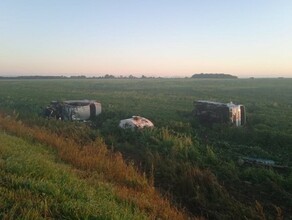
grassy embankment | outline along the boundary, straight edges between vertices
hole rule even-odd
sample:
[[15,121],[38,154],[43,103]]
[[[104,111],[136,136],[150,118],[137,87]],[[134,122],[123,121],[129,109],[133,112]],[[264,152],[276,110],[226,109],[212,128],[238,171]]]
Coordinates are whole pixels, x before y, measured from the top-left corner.
[[[125,163],[120,154],[116,154],[107,150],[101,139],[89,146],[78,146],[75,142],[53,134],[41,129],[28,127],[19,122],[1,116],[0,121],[0,160],[1,171],[0,186],[0,208],[1,218],[6,219],[23,218],[30,219],[51,218],[84,219],[88,218],[109,219],[153,219],[157,218],[168,219],[182,219],[188,217],[180,212],[165,199],[160,196],[148,182],[145,177],[139,174],[134,167]],[[17,136],[8,135],[4,130]]]

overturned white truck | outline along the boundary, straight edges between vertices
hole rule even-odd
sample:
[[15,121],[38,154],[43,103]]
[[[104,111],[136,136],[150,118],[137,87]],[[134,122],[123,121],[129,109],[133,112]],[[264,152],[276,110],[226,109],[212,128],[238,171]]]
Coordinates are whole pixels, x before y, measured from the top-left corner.
[[194,102],[195,109],[194,111],[196,116],[199,120],[200,122],[205,123],[228,123],[237,126],[241,126],[245,124],[246,122],[246,114],[245,107],[242,105],[237,105],[231,102],[229,103],[223,103],[203,100],[199,100]]
[[84,120],[88,120],[100,114],[101,112],[101,104],[96,101],[92,100],[69,100],[67,101],[52,101],[50,105],[45,108],[43,114],[45,117],[58,119],[61,120],[77,120],[75,121]]

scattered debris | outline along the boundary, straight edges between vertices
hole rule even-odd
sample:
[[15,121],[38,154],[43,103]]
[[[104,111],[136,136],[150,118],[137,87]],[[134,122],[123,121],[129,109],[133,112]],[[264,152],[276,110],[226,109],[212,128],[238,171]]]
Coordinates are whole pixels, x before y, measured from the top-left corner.
[[137,128],[141,129],[147,127],[152,128],[150,127],[154,127],[154,124],[149,120],[143,117],[137,116],[132,116],[132,118],[126,119],[121,120],[119,124],[119,128],[120,127],[124,129],[130,128],[132,129]]
[[236,126],[241,126],[245,124],[246,123],[246,119],[245,108],[243,105],[238,105],[231,103],[233,102],[227,103],[222,103],[210,101],[200,100],[194,102],[195,108],[194,113],[195,111],[195,114],[201,122],[214,123],[228,123],[232,124]]
[[276,163],[274,160],[262,159],[262,158],[244,157],[242,157],[238,159],[238,164],[241,165],[249,165],[260,166],[269,168],[270,167],[281,169],[287,169],[290,167],[277,164]]
[[43,116],[49,118],[53,118],[61,120],[89,120],[89,119],[98,115],[101,113],[101,104],[93,100],[69,100],[67,101],[52,101],[50,105],[45,108],[43,112]]

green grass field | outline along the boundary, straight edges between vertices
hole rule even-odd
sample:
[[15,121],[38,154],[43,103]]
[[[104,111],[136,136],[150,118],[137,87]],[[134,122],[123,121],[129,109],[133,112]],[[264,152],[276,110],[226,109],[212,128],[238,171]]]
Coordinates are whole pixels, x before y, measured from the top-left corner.
[[[0,80],[0,110],[31,126],[41,127],[82,144],[87,144],[99,137],[103,138],[109,149],[120,152],[127,161],[135,166],[148,177],[161,192],[170,194],[173,201],[187,208],[189,212],[211,218],[223,219],[230,218],[264,218],[263,214],[268,218],[282,217],[287,218],[292,215],[292,169],[282,170],[253,166],[240,166],[237,162],[240,157],[244,156],[271,159],[282,165],[292,166],[292,79],[244,79],[222,80],[168,79],[80,79],[76,80],[68,79],[60,80]],[[247,126],[240,128],[236,128],[223,125],[215,125],[206,127],[199,124],[192,114],[193,102],[198,99],[226,102],[231,101],[245,105],[247,112]],[[102,103],[102,114],[94,119],[90,127],[80,123],[64,122],[44,119],[39,117],[41,107],[45,107],[52,100],[66,100],[68,99],[95,99]],[[148,118],[154,122],[156,128],[152,130],[138,131],[133,132],[120,130],[117,126],[120,119],[126,118],[133,115],[140,115]]]
[[71,167],[63,163],[59,162],[53,150],[39,144],[30,142],[1,132],[0,135],[0,177],[0,218],[5,219],[96,219],[146,219],[146,215],[140,212],[133,205],[121,202],[115,195],[110,185],[100,183],[97,188],[89,184],[78,176]]

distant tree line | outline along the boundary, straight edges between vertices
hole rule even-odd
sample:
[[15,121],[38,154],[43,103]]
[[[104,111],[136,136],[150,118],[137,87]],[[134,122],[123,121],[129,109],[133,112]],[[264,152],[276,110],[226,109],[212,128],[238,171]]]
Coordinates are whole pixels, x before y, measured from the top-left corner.
[[69,77],[63,76],[43,76],[37,75],[33,75],[31,76],[0,76],[0,79],[65,79]]
[[122,75],[116,76],[109,74],[107,74],[103,76],[97,76],[97,77],[95,76],[90,78],[103,79],[147,79],[162,78],[160,77],[148,77],[144,75],[140,76],[142,77],[133,76],[135,75],[124,76]]
[[58,76],[43,76],[39,75],[23,76],[0,76],[0,80],[3,79],[147,79],[162,78],[160,77],[148,77],[144,75],[140,76],[142,77],[137,77],[132,75],[126,76],[121,75],[119,76],[115,76],[110,74],[106,74],[102,76],[94,76],[88,77],[84,75],[70,76],[62,76],[64,75]]
[[192,78],[201,79],[209,79],[207,78],[214,79],[236,79],[239,77],[228,74],[220,73],[199,73],[201,74],[196,74],[192,75],[191,79]]
[[[62,76],[64,75],[58,76],[59,75],[53,76],[43,76],[39,75],[23,76],[0,76],[0,80],[3,79],[158,79],[163,77],[150,77],[143,75],[139,77],[133,75],[123,76],[124,75],[115,76],[111,74],[106,74],[102,76],[91,76],[89,77],[84,75],[68,76]],[[228,74],[220,73],[202,73],[198,74],[194,74],[191,78],[200,79],[236,79],[239,77]],[[189,77],[184,77],[187,78]]]

